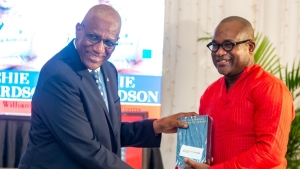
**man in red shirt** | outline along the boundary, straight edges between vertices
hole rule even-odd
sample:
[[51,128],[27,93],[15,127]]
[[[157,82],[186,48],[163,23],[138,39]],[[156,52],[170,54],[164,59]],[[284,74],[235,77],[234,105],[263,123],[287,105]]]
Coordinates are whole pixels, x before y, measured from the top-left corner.
[[219,73],[224,75],[208,87],[200,99],[199,115],[210,115],[214,121],[213,150],[213,160],[210,166],[202,163],[197,163],[189,159],[185,159],[185,162],[195,169],[243,169],[247,168],[256,169],[284,169],[288,166],[285,156],[287,150],[288,138],[292,121],[295,115],[292,97],[288,89],[282,81],[266,71],[254,61],[254,52],[255,46],[253,29],[250,23],[246,19],[236,16],[231,16],[222,20],[216,28],[213,35],[212,40],[207,46],[211,51],[212,60]]

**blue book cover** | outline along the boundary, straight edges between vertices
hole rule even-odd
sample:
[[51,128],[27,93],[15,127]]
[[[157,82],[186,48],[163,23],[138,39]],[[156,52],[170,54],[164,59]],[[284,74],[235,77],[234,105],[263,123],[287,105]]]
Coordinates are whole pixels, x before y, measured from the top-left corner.
[[202,115],[200,116],[195,116],[185,117],[179,118],[179,120],[184,121],[188,123],[188,128],[184,129],[185,128],[179,128],[177,134],[177,141],[176,160],[176,164],[178,167],[180,169],[185,167],[185,164],[183,160],[186,157],[197,162],[206,163],[210,161],[212,157],[211,153],[212,131],[212,127],[213,123],[212,118],[206,115]]

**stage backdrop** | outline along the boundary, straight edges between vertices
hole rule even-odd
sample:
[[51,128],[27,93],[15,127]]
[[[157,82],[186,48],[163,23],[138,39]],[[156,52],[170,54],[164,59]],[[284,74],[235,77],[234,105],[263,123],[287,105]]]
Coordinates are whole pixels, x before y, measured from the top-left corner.
[[14,1],[2,2],[0,5],[6,11],[0,19],[0,113],[16,114],[30,114],[31,104],[31,98],[34,93],[40,70],[44,63],[75,38],[75,25],[81,22],[88,9],[94,5],[101,3],[113,6],[120,13],[122,20],[122,27],[118,44],[114,52],[109,60],[115,65],[119,73],[119,94],[122,105],[122,111],[133,112],[149,111],[148,117],[153,118],[160,118],[161,90],[162,54],[163,48],[164,1],[156,0],[65,0],[55,0],[51,1],[41,0],[29,0],[23,1],[18,0]]

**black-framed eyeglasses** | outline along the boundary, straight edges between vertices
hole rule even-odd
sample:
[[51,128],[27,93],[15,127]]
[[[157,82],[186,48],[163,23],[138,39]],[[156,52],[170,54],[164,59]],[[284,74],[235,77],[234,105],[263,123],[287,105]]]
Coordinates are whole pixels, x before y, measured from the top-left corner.
[[221,44],[215,43],[216,42],[211,42],[208,44],[207,45],[208,48],[213,52],[217,52],[220,46],[222,47],[224,51],[229,52],[235,47],[233,46],[237,46],[237,45],[245,43],[250,41],[250,39],[246,39],[248,40],[245,40],[237,42],[232,42],[227,40],[225,41]]
[[[91,33],[87,33],[85,35],[89,41],[93,44],[96,44],[102,41],[103,41],[103,43],[105,47],[105,48],[110,49],[112,49],[117,45],[119,44],[116,42],[115,43],[109,40],[102,39],[101,37],[95,34]],[[84,28],[85,32],[86,32],[85,25],[83,24],[80,25]]]

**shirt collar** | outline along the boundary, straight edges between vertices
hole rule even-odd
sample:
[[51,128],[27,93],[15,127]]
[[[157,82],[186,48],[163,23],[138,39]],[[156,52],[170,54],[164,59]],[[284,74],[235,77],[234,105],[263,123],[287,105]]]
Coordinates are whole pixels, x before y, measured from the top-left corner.
[[[100,70],[101,65],[100,67],[94,70],[99,71],[97,72],[101,73],[101,68]],[[88,69],[89,72],[93,71],[89,69]]]
[[76,50],[77,48],[75,42],[75,38],[73,41],[73,43]]

